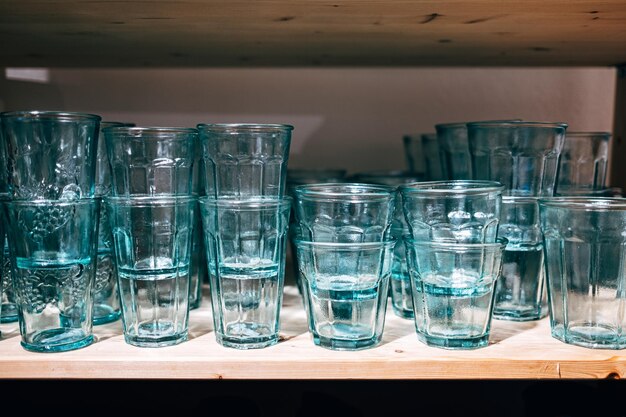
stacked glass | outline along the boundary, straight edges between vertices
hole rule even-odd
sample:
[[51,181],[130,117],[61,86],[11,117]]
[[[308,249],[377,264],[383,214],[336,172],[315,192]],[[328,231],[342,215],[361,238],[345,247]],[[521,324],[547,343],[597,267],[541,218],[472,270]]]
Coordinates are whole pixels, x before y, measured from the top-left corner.
[[420,175],[402,171],[373,171],[358,173],[353,176],[354,180],[358,182],[393,186],[396,190],[396,198],[394,212],[394,218],[391,229],[391,235],[397,242],[394,249],[392,267],[392,273],[390,283],[390,292],[393,310],[396,315],[402,318],[410,319],[414,319],[413,303],[412,299],[413,297],[407,263],[405,244],[402,238],[409,233],[409,231],[402,208],[401,194],[398,192],[401,185],[421,181],[422,179]]
[[95,196],[97,147],[101,116],[81,113],[42,111],[17,111],[0,113],[3,140],[2,147],[2,171],[6,178],[4,213],[8,225],[7,234],[12,281],[23,348],[39,352],[57,352],[77,349],[91,344],[94,340],[92,331],[93,297],[96,268],[100,199]]
[[474,179],[499,181],[504,187],[498,236],[509,240],[504,254],[502,278],[497,283],[494,318],[518,321],[538,320],[548,314],[543,257],[544,253],[539,218],[539,198],[554,196],[559,159],[563,144],[567,125],[562,123],[512,121],[488,121],[467,123]]
[[506,239],[497,238],[503,187],[499,182],[467,180],[463,181],[439,181],[408,184],[400,187],[404,212],[409,232],[404,238],[413,295],[414,318],[418,339],[427,345],[450,349],[473,349],[488,345],[492,317],[494,288],[501,272],[501,265]]
[[117,127],[103,128],[111,171],[111,191],[106,200],[114,246],[125,341],[131,345],[143,347],[158,347],[174,345],[187,340],[191,273],[191,251],[195,212],[197,201],[192,188],[194,158],[198,137],[197,129],[168,127]]
[[357,183],[329,184],[306,184],[296,187],[296,215],[299,229],[296,244],[309,328],[315,345],[334,350],[358,350],[376,346],[382,339],[395,241],[391,235],[391,228],[394,217],[395,187]]
[[205,180],[205,196],[200,202],[205,236],[214,326],[217,342],[223,346],[238,349],[262,348],[276,344],[279,339],[279,318],[282,301],[291,198],[286,195],[286,181],[292,126],[279,124],[199,124]]

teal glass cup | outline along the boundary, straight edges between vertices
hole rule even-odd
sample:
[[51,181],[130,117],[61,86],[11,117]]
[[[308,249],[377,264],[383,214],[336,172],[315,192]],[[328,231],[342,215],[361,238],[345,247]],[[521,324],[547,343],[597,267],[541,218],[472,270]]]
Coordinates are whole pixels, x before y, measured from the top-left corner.
[[389,239],[394,216],[396,192],[395,187],[351,182],[339,184],[316,184],[302,185],[295,188],[296,200],[296,218],[302,239],[317,242],[356,243],[369,242],[381,242]]
[[528,197],[516,197],[504,196],[502,202],[498,236],[507,239],[507,245],[504,252],[502,275],[496,287],[495,304],[493,315],[496,319],[516,321],[527,321],[540,319],[548,315],[547,294],[545,283],[544,260],[544,250],[540,226],[538,198]]
[[111,196],[192,196],[192,182],[198,133],[196,129],[172,127],[144,127],[113,126],[102,129],[111,168]]
[[555,195],[562,196],[579,195],[596,191],[605,190],[608,159],[608,148],[611,135],[607,132],[567,132],[559,161],[559,168]]
[[[199,308],[202,304],[203,296],[202,292],[203,284],[208,283],[208,274],[205,241],[203,233],[202,218],[200,207],[197,202],[197,206],[194,212],[194,225],[192,242],[191,265],[191,276],[189,308],[192,310]],[[202,161],[200,141],[196,141],[196,152],[193,173],[192,183],[193,195],[199,199],[204,196],[204,167]]]
[[400,187],[404,214],[409,231],[414,239],[422,241],[442,241],[454,243],[494,243],[496,238],[501,206],[503,187],[500,183],[492,181],[484,181],[471,180],[467,181],[438,181],[415,183],[408,184]]
[[359,350],[375,347],[382,340],[388,296],[388,287],[391,271],[395,240],[382,242],[346,243],[314,242],[298,239],[297,244],[299,266],[304,282],[306,308],[310,332],[315,345],[334,350]]
[[[93,319],[94,325],[104,324],[118,320],[121,313],[117,287],[117,272],[115,266],[115,258],[113,252],[113,243],[109,219],[107,204],[102,204],[100,209],[97,262],[96,276],[94,294],[94,306]],[[102,133],[100,132],[97,151],[95,195],[102,198],[111,194],[111,171],[105,141]],[[101,131],[108,127],[130,127],[134,124],[110,121],[101,121],[100,126]]]
[[95,197],[95,170],[98,138],[101,116],[82,113],[43,111],[17,111],[0,113],[1,124],[4,141],[2,151],[7,159],[7,189],[9,198],[28,200],[70,200]]
[[448,349],[474,349],[487,346],[489,342],[494,296],[494,289],[501,272],[503,251],[506,245],[506,239],[499,238],[495,243],[456,243],[425,241],[418,241],[406,236],[405,240],[409,271],[412,282],[415,323],[418,340],[429,346]]
[[448,180],[470,180],[473,178],[472,173],[472,161],[469,150],[468,135],[466,123],[446,123],[435,125],[439,146],[439,150],[443,166],[448,175]]
[[131,345],[141,347],[161,347],[174,345],[186,341],[188,337],[189,297],[190,287],[190,263],[193,229],[193,221],[197,198],[188,196],[132,197],[110,197],[106,199],[109,210],[114,244],[125,342]]
[[626,349],[626,321],[624,313],[624,292],[626,288],[625,252],[626,238],[626,199],[616,198],[562,198],[542,198],[539,203],[545,254],[546,277],[549,295],[551,336],[565,343],[595,349]]
[[0,319],[0,323],[10,323],[18,321],[18,310],[12,278],[10,257],[9,253],[8,244],[5,239],[5,243],[3,253],[3,260],[0,279],[1,283],[1,291]]
[[202,155],[205,169],[205,195],[214,198],[237,198],[241,199],[260,198],[282,198],[286,192],[287,166],[293,126],[281,124],[198,124],[203,151]]
[[100,199],[82,199],[69,201],[49,200],[25,201],[20,200],[6,201],[4,206],[8,227],[8,240],[14,290],[16,294],[20,332],[22,339],[21,344],[27,350],[38,352],[59,352],[77,349],[91,344],[94,339],[92,331],[93,293],[95,277],[97,246],[97,233],[100,203]]
[[526,197],[550,197],[554,195],[560,156],[563,146],[567,124],[563,123],[511,121],[486,121],[467,123],[470,153],[472,159],[473,179],[497,181],[506,186],[503,195]]
[[252,200],[204,198],[200,200],[207,254],[213,316],[216,341],[223,346],[238,349],[254,349],[267,347],[276,344],[279,339],[279,318],[283,295],[287,237],[292,198],[286,197],[282,199],[262,199]]

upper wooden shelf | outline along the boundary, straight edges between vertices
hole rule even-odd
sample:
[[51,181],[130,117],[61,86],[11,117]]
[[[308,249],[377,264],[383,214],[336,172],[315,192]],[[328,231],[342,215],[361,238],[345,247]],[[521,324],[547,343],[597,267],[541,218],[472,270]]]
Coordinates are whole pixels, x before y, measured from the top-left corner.
[[396,317],[388,308],[383,341],[378,347],[356,352],[331,351],[314,345],[307,330],[304,311],[295,287],[287,286],[285,292],[284,306],[281,317],[281,342],[269,348],[246,351],[224,348],[217,344],[212,328],[209,303],[206,299],[201,308],[190,313],[190,340],[177,346],[155,349],[133,347],[124,342],[120,322],[95,327],[97,342],[83,349],[62,353],[34,353],[25,351],[19,344],[20,338],[16,323],[0,325],[3,334],[0,340],[0,379],[248,379],[482,379],[555,379],[626,378],[626,351],[588,349],[565,344],[551,337],[548,319],[524,323],[493,321],[490,346],[472,351],[452,351],[428,347],[417,340],[413,322]]
[[0,66],[119,67],[156,66],[400,66],[434,65],[511,66],[595,66],[616,65],[626,63],[626,3],[622,0],[480,0],[476,1],[456,0],[183,0],[166,1],[53,0],[3,0],[0,4]]

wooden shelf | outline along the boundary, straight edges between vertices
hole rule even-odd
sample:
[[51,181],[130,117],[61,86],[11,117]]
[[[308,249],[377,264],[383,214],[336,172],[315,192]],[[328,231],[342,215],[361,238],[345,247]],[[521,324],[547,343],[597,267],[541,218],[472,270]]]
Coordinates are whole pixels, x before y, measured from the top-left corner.
[[34,353],[25,351],[19,344],[20,338],[16,323],[0,325],[3,335],[0,341],[0,379],[56,379],[60,378],[101,379],[396,379],[548,379],[619,378],[626,377],[626,351],[586,349],[565,344],[550,337],[548,320],[522,323],[494,321],[490,346],[472,351],[452,351],[427,347],[416,340],[413,322],[396,317],[389,308],[383,343],[376,348],[355,352],[337,352],[314,346],[306,327],[305,317],[296,288],[288,285],[285,291],[285,301],[281,319],[283,340],[275,346],[259,350],[241,351],[221,347],[215,340],[210,313],[210,305],[206,299],[201,308],[190,313],[191,337],[189,341],[173,347],[154,349],[132,347],[124,342],[121,330],[121,322],[95,327],[98,342],[83,349],[62,353]]
[[131,66],[324,66],[480,65],[562,65],[595,66],[616,65],[626,62],[626,3],[622,0],[584,0],[575,2],[564,0],[482,0],[469,2],[464,0],[208,0],[143,1],[69,0],[3,0],[0,5],[0,35],[4,44],[0,51],[0,66],[120,67]]

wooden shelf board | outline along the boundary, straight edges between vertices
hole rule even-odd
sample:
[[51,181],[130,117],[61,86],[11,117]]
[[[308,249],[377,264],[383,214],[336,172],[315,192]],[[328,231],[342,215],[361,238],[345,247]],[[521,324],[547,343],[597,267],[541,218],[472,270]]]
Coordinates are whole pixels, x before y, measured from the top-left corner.
[[614,65],[626,62],[626,2],[619,0],[583,0],[574,2],[565,0],[481,0],[469,2],[464,0],[183,0],[149,2],[140,0],[118,1],[94,0],[5,0],[0,3],[0,34],[3,46],[0,50],[0,66],[118,67],[155,66],[327,66],[482,65],[560,65],[597,66]]
[[554,379],[621,378],[626,377],[626,351],[588,349],[565,344],[550,336],[548,319],[533,322],[519,323],[494,320],[489,347],[470,351],[453,351],[427,347],[416,339],[413,322],[396,317],[388,308],[383,343],[377,347],[356,352],[331,351],[314,345],[307,331],[305,317],[296,288],[288,285],[285,290],[285,300],[281,318],[283,340],[275,346],[259,350],[241,351],[222,347],[215,342],[209,304],[206,297],[202,307],[190,313],[191,340],[176,346],[154,349],[133,347],[124,342],[120,322],[95,327],[97,342],[83,349],[61,353],[34,353],[25,351],[21,346],[17,324],[0,324],[3,334],[0,340],[0,379],[253,379]]

